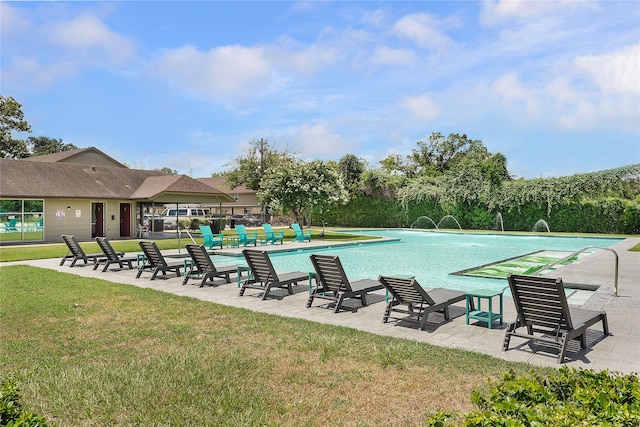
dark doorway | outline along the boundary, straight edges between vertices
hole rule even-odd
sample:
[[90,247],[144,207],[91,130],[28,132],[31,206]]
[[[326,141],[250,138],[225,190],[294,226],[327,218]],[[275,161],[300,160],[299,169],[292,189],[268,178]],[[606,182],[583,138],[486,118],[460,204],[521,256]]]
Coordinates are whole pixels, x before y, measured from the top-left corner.
[[104,237],[104,203],[94,203],[93,217],[92,237]]
[[121,203],[120,206],[120,237],[131,237],[131,205],[128,203]]

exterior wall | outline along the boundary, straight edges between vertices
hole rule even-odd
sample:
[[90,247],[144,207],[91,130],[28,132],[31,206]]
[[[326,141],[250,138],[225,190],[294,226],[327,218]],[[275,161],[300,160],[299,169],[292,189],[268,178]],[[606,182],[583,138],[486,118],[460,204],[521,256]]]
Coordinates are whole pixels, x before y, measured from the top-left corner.
[[44,208],[44,227],[45,233],[44,240],[50,242],[61,242],[61,235],[66,234],[73,234],[80,241],[86,241],[91,240],[91,201],[80,199],[45,199]]
[[123,165],[104,156],[103,154],[95,152],[85,152],[62,160],[63,163],[75,163],[89,165],[100,166],[119,167],[123,167]]
[[[45,199],[44,206],[44,240],[48,242],[61,242],[61,234],[73,234],[80,241],[92,241],[92,203],[104,203],[104,236],[112,240],[136,236],[137,224],[135,217],[136,203],[128,200],[98,200],[76,199]],[[130,236],[120,237],[120,203],[127,203],[131,204],[130,225]]]

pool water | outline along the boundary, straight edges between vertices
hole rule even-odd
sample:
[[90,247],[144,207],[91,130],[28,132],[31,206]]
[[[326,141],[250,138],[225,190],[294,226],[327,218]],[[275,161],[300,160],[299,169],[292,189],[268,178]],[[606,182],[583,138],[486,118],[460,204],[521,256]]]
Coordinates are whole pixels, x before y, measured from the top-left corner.
[[[616,238],[582,237],[563,237],[539,235],[517,235],[441,232],[399,229],[369,230],[348,231],[353,234],[366,234],[399,239],[398,241],[382,243],[366,243],[352,246],[305,250],[294,252],[272,253],[270,257],[277,271],[314,271],[308,255],[315,253],[338,255],[349,278],[354,280],[365,278],[377,279],[379,275],[392,275],[396,274],[413,275],[423,287],[444,287],[466,291],[479,288],[502,288],[507,286],[506,280],[500,279],[461,276],[451,274],[459,271],[492,263],[542,250],[557,251],[576,251],[590,245],[607,247],[621,240]],[[226,262],[237,263],[239,259],[233,260],[231,256]]]

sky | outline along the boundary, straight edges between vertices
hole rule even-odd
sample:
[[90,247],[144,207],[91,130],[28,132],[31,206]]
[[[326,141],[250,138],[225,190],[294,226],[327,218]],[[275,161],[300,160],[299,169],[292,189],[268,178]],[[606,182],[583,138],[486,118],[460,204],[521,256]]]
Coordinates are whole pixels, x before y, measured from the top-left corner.
[[273,149],[294,153],[300,160],[335,160],[352,153],[374,168],[389,154],[407,155],[433,132],[466,134],[470,139],[481,140],[490,152],[505,154],[511,175],[528,179],[599,171],[640,163],[640,2],[634,1],[307,1],[236,1],[0,2],[0,92],[18,100],[33,132],[13,137],[46,136],[83,148],[93,146],[136,169],[168,168],[198,178],[231,169],[235,158],[245,155],[251,141],[266,138]]

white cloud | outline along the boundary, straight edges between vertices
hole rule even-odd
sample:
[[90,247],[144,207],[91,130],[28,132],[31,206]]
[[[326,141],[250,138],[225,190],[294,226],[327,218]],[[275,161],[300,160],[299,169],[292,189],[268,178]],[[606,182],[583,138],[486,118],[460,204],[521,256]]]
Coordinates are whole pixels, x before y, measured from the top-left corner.
[[440,23],[432,16],[428,14],[420,13],[405,16],[396,22],[393,28],[394,32],[400,36],[410,39],[419,46],[430,50],[439,51],[448,49],[454,45],[453,41],[440,30]]
[[30,28],[31,24],[27,17],[25,17],[21,10],[11,6],[5,2],[0,2],[0,25],[2,28],[2,37],[4,38],[18,32],[24,31]]
[[542,17],[549,17],[549,15],[565,9],[572,10],[578,7],[592,7],[588,1],[577,0],[571,1],[542,1],[520,0],[487,0],[482,3],[482,9],[480,15],[481,23],[488,26],[506,23],[507,24],[523,22]]
[[392,66],[397,65],[410,65],[414,63],[416,59],[416,55],[413,51],[406,49],[396,49],[382,46],[375,49],[371,57],[371,62],[376,65],[388,65]]
[[110,60],[120,62],[128,59],[132,56],[134,49],[134,44],[125,37],[112,31],[100,20],[91,14],[85,13],[68,22],[60,22],[54,25],[51,31],[51,38],[52,42],[65,48],[72,50],[89,51],[93,57],[97,52],[104,52]]
[[408,97],[402,100],[400,104],[402,107],[410,111],[413,117],[420,120],[430,120],[439,116],[440,114],[440,109],[436,102],[434,102],[428,95],[418,96]]
[[271,70],[261,48],[249,48],[235,45],[219,47],[206,52],[202,52],[192,46],[184,46],[180,48],[167,51],[154,66],[156,73],[169,79],[178,86],[184,87],[193,92],[203,94],[208,98],[216,100],[225,100],[237,96],[245,98],[250,96],[257,91],[263,90],[268,83]]
[[573,62],[575,69],[586,73],[598,86],[603,94],[607,95],[612,94],[623,94],[629,92],[640,93],[640,43],[617,51],[609,54],[601,55],[583,56],[576,58]]
[[345,140],[336,132],[332,130],[325,124],[319,124],[311,125],[305,124],[289,137],[290,140],[295,141],[298,149],[303,157],[318,158],[335,158],[335,156],[340,156],[349,151],[352,146],[350,142]]

